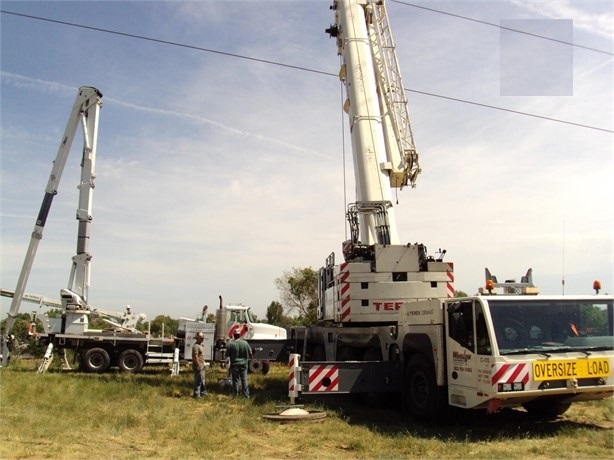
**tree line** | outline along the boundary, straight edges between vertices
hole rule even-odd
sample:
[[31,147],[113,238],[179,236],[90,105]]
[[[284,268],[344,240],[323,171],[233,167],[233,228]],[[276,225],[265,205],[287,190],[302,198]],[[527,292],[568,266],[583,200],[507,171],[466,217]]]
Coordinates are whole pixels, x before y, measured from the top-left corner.
[[[318,273],[310,267],[300,268],[295,267],[286,271],[279,277],[274,280],[281,301],[272,301],[267,308],[265,322],[282,327],[288,327],[308,325],[317,323],[318,300]],[[155,337],[177,335],[179,320],[168,315],[159,315],[150,321],[139,320],[136,328],[144,332],[148,332]],[[28,313],[21,313],[17,318],[11,332],[19,342],[24,343],[32,342],[29,332],[33,317]],[[90,325],[91,329],[104,329],[110,326],[100,318],[90,316]],[[55,317],[63,313],[58,308],[48,312],[49,317]],[[215,314],[211,313],[204,318],[207,323],[215,323]],[[37,319],[35,324],[36,331],[42,331],[42,324]],[[456,291],[455,297],[468,296],[464,291]],[[0,326],[3,331],[6,320],[2,320]]]

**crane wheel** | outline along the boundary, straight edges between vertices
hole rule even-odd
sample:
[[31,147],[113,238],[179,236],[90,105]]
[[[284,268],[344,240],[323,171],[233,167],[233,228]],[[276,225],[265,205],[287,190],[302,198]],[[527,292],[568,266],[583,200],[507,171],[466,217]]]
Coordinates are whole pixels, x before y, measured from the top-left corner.
[[445,391],[437,386],[434,367],[431,361],[424,355],[416,354],[410,358],[405,368],[402,398],[403,408],[414,417],[427,420],[433,422],[443,421],[443,418],[446,414],[447,402],[445,399]]
[[136,373],[140,372],[143,367],[144,363],[144,359],[140,352],[136,350],[132,349],[122,351],[118,358],[118,366],[120,371],[130,373]]
[[[390,394],[374,391],[376,392],[369,392],[360,394],[361,398],[366,405],[370,407],[381,407],[387,403],[388,395]],[[362,357],[362,361],[381,361],[382,359],[381,353],[379,349],[375,348],[367,348]]]
[[110,365],[110,357],[107,351],[102,348],[91,348],[86,351],[83,357],[82,367],[85,371],[93,373],[102,373],[107,371]]
[[529,413],[529,415],[535,419],[545,421],[554,420],[564,413],[570,408],[571,404],[570,402],[566,402],[557,397],[549,397],[551,398],[536,399],[523,404],[523,408]]

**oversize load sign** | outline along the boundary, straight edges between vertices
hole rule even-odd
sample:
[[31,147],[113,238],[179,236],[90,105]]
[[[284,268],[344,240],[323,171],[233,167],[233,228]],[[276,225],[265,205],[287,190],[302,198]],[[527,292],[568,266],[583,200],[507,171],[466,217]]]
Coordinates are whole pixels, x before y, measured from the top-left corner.
[[608,358],[594,358],[590,359],[568,360],[557,360],[537,361],[532,363],[534,381],[557,380],[561,380],[573,378],[586,378],[609,377],[611,373],[610,363]]

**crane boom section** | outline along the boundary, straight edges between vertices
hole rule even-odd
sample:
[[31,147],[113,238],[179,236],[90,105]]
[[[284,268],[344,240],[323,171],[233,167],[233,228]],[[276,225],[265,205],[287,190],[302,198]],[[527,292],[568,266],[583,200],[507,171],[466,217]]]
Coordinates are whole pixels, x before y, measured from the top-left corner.
[[387,157],[391,164],[391,168],[389,173],[391,186],[401,188],[409,184],[415,187],[418,174],[421,172],[409,116],[408,103],[403,84],[391,30],[384,1],[370,4],[366,7],[373,11],[370,30],[374,60],[377,66],[378,88],[383,97],[384,107],[382,108],[384,129],[392,133],[384,136],[386,140],[396,140],[396,144],[387,146]]
[[339,74],[346,87],[347,99],[343,107],[349,115],[358,203],[376,203],[385,204],[389,241],[381,241],[378,237],[376,218],[370,213],[361,214],[360,229],[363,244],[379,243],[399,244],[394,212],[392,208],[392,188],[401,188],[409,184],[413,187],[420,170],[407,108],[407,102],[401,78],[394,45],[384,3],[367,0],[336,0],[333,5],[335,12],[335,23],[327,32],[337,38],[338,54],[342,56],[342,66]]

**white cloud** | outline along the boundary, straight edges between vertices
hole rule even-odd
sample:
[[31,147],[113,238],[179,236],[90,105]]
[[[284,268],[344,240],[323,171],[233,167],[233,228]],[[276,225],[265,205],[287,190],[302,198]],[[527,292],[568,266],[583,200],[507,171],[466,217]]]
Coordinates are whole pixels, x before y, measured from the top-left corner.
[[[585,2],[584,6],[581,2],[572,2],[567,0],[549,1],[519,0],[512,0],[512,4],[547,18],[554,19],[573,19],[574,27],[599,36],[607,38],[611,40],[614,34],[614,23],[612,20],[612,6],[606,2]],[[604,11],[601,12],[589,11],[590,8],[599,5],[603,6]]]
[[[187,49],[47,25],[2,15],[2,181],[0,211],[2,230],[2,288],[14,285],[71,104],[79,84],[93,84],[103,92],[92,230],[92,304],[119,310],[126,304],[149,315],[195,316],[205,303],[214,306],[220,293],[226,301],[253,305],[262,317],[269,302],[277,298],[273,280],[291,267],[319,267],[331,251],[339,252],[344,235],[344,185],[349,201],[353,201],[352,163],[341,164],[343,118],[339,81],[334,77]],[[607,187],[612,177],[612,146],[609,134],[410,93],[410,108],[423,171],[416,189],[401,192],[396,213],[402,240],[426,243],[431,253],[441,247],[448,249],[447,260],[455,261],[458,288],[472,293],[482,284],[485,265],[504,278],[523,275],[531,265],[543,292],[559,292],[561,272],[566,272],[568,292],[588,292],[593,277],[600,277],[605,291],[612,292],[612,196]],[[84,4],[78,12],[59,1],[54,16],[84,23],[336,73],[339,67],[335,44],[323,31],[333,19],[327,2],[259,2],[179,2]],[[432,17],[392,2],[388,6],[406,87],[607,127],[612,121],[611,59],[575,54],[573,98],[503,98],[499,96],[499,32],[449,18]],[[75,246],[78,153],[73,151],[39,249],[27,291],[54,297],[66,283]],[[474,2],[453,3],[456,8],[498,19],[512,17],[509,3],[495,2],[479,9]],[[42,3],[2,3],[4,7],[43,15]],[[46,40],[35,44],[20,40],[25,28],[40,31]],[[350,141],[345,139],[346,158],[351,158]],[[570,4],[585,14],[582,1]],[[141,20],[130,25],[136,11]]]

